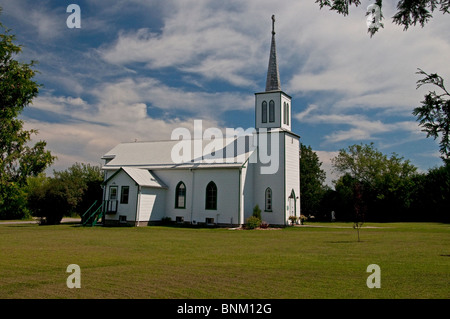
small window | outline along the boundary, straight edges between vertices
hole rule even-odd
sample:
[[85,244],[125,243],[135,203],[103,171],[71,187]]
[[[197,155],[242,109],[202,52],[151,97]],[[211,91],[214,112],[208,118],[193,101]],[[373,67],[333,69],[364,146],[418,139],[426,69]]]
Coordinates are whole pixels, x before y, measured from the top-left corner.
[[286,124],[287,111],[286,106],[286,102],[283,102],[283,124]]
[[127,216],[125,215],[119,215],[119,223],[126,223],[127,221]]
[[205,220],[206,224],[210,225],[214,224],[214,218],[206,218]]
[[289,108],[290,109],[289,103],[286,103],[286,124],[289,125],[289,120],[290,120],[289,118],[290,112]]
[[184,223],[184,217],[182,216],[176,216],[176,223]]
[[183,182],[179,182],[176,188],[175,197],[175,208],[185,208],[186,202],[186,188],[184,183]]
[[205,209],[212,210],[216,210],[217,208],[217,187],[215,183],[211,181],[207,186],[206,189],[206,198]]
[[121,196],[120,203],[123,204],[128,204],[129,198],[129,186],[122,186],[121,189]]
[[110,186],[109,199],[112,200],[117,200],[117,195],[118,187],[116,186]]
[[271,188],[267,188],[265,192],[265,211],[272,211],[272,192]]
[[272,99],[269,103],[269,122],[274,122],[275,120],[275,104],[273,100]]
[[264,101],[262,103],[262,123],[267,123],[267,103],[268,102]]

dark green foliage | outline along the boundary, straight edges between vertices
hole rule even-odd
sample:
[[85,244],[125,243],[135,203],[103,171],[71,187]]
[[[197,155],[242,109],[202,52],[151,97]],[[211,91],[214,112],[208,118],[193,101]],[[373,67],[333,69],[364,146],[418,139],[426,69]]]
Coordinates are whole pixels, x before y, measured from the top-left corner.
[[441,140],[439,144],[440,148],[441,158],[445,161],[449,161],[450,157],[450,94],[445,88],[443,78],[436,74],[428,74],[422,70],[420,68],[417,74],[425,75],[425,78],[417,81],[417,88],[418,88],[426,84],[431,84],[436,86],[442,90],[442,94],[437,94],[434,90],[425,95],[425,100],[421,102],[421,106],[415,108],[413,112],[422,127],[422,131],[426,132],[428,137],[432,137],[436,140],[441,135]]
[[58,172],[54,172],[54,177],[50,178],[42,178],[42,176],[35,179],[31,179],[29,183],[28,200],[28,207],[34,216],[43,218],[46,224],[58,224],[61,220],[63,216],[70,216],[74,214],[81,215],[93,204],[95,200],[102,201],[102,191],[101,184],[103,180],[103,175],[99,167],[76,163],[65,171]]
[[319,160],[319,158],[316,153],[312,150],[311,146],[306,146],[301,143],[300,150],[300,197],[302,213],[306,215],[312,215],[317,217],[319,215],[321,202],[327,188],[324,184],[326,176],[325,172],[321,168],[322,163]]
[[389,157],[376,150],[372,143],[368,145],[359,144],[350,146],[346,149],[340,150],[339,155],[331,161],[336,170],[344,174],[336,183],[335,187],[341,207],[336,210],[341,218],[345,217],[348,221],[350,216],[356,216],[358,220],[383,221],[401,217],[411,206],[414,187],[413,179],[416,175],[416,167],[394,153]]
[[407,30],[409,26],[415,25],[418,23],[423,27],[432,18],[432,14],[437,7],[440,6],[439,9],[442,13],[450,13],[449,9],[450,5],[450,0],[400,0],[397,5],[398,12],[393,16],[393,22],[399,25],[403,25],[405,30]]
[[246,221],[246,228],[249,229],[254,229],[259,227],[261,223],[261,219],[258,218],[254,216],[250,216]]
[[425,174],[418,175],[414,180],[415,187],[413,197],[410,214],[410,220],[419,221],[427,221],[450,222],[450,214],[449,210],[450,204],[450,165],[448,164],[443,166],[431,169]]
[[261,208],[260,210],[259,205],[256,205],[253,210],[253,212],[252,216],[253,216],[261,220]]
[[32,80],[36,72],[33,68],[36,62],[26,63],[19,62],[14,58],[22,51],[22,47],[14,44],[15,36],[9,34],[9,30],[0,23],[1,32],[0,37],[0,219],[22,218],[27,215],[26,202],[26,195],[23,189],[28,177],[37,175],[46,169],[55,159],[50,152],[45,150],[46,142],[40,140],[34,146],[30,146],[31,134],[38,134],[36,130],[23,130],[23,121],[17,118],[25,107],[29,105],[37,95],[39,85]]
[[432,169],[427,173],[417,173],[416,168],[407,161],[393,153],[390,158],[373,148],[373,144],[368,145],[354,145],[345,150],[341,150],[339,154],[333,161],[334,167],[344,174],[335,183],[335,190],[328,190],[324,195],[322,209],[327,212],[335,210],[337,220],[358,222],[371,221],[433,221],[448,222],[450,215],[447,211],[450,204],[450,169],[448,165]]
[[[423,27],[432,17],[432,13],[438,8],[443,14],[450,13],[450,0],[399,0],[397,4],[397,11],[393,18],[393,23],[403,26],[405,31],[411,26],[415,26],[418,22]],[[357,7],[362,3],[358,0],[317,0],[314,2],[318,3],[320,8],[327,7],[331,10],[336,12],[345,16],[349,14],[349,7],[353,5]],[[373,3],[377,4],[381,9],[382,7],[383,0],[374,0]],[[378,29],[369,30],[367,31],[372,35],[378,31]]]

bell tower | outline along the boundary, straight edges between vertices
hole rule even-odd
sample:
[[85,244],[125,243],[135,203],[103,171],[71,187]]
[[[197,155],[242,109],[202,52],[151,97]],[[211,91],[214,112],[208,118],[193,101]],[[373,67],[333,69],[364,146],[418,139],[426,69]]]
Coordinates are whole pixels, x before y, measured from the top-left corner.
[[275,35],[275,16],[272,14],[272,34],[269,59],[267,74],[265,91],[260,93],[255,93],[255,128],[280,129],[291,131],[291,97],[282,91],[277,61]]
[[[290,216],[300,216],[300,165],[299,161],[300,137],[291,131],[291,97],[282,91],[277,60],[275,37],[275,16],[272,16],[272,29],[270,51],[265,92],[255,93],[255,133],[258,139],[258,156],[259,160],[254,167],[254,181],[253,191],[254,205],[258,204],[262,211],[262,219],[273,225],[288,225]],[[271,155],[270,164],[263,160],[266,153]]]

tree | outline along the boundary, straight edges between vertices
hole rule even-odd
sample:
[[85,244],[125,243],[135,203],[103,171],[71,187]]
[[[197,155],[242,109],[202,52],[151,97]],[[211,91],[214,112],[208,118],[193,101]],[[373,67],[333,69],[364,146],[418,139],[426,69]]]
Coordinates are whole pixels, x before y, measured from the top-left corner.
[[45,170],[55,159],[50,152],[45,150],[46,142],[41,140],[33,146],[28,145],[32,134],[37,134],[37,130],[32,129],[28,131],[23,129],[23,121],[18,118],[23,109],[30,104],[37,95],[39,85],[32,80],[36,72],[33,68],[36,62],[26,63],[19,62],[14,58],[22,51],[22,47],[14,44],[15,36],[0,23],[1,32],[0,37],[0,218],[5,219],[23,217],[26,211],[26,196],[23,189],[29,176],[35,176]]
[[38,183],[38,187],[31,187],[28,197],[29,206],[34,216],[43,218],[46,224],[58,224],[61,220],[63,216],[69,216],[75,214],[81,215],[93,204],[95,200],[102,200],[102,191],[101,184],[103,181],[103,175],[100,167],[90,165],[81,163],[76,163],[66,170],[57,172],[54,172],[54,177],[41,180],[34,181],[34,184]]
[[[393,18],[393,24],[402,25],[404,30],[406,30],[411,26],[415,26],[418,22],[423,27],[432,18],[434,11],[438,8],[443,14],[450,13],[450,0],[399,0],[397,4],[397,11]],[[358,0],[316,0],[315,2],[319,4],[320,8],[329,7],[329,9],[345,16],[349,14],[349,7],[353,4],[357,8],[362,2]],[[378,28],[373,28],[369,27],[368,30],[371,36],[378,31]],[[383,0],[374,0],[375,4],[381,9]],[[384,17],[380,11],[380,18]]]
[[328,188],[324,185],[326,175],[325,171],[321,169],[321,163],[316,153],[312,150],[311,146],[300,145],[300,196],[302,211],[303,215],[313,215],[317,217],[320,210],[320,206],[322,198]]
[[427,133],[427,137],[432,137],[436,140],[441,135],[441,139],[439,144],[440,148],[441,158],[446,162],[450,162],[450,94],[446,89],[444,85],[444,79],[437,74],[428,74],[419,68],[417,74],[425,75],[425,78],[417,81],[417,88],[421,87],[422,85],[429,84],[435,85],[443,91],[441,94],[437,94],[436,91],[431,91],[425,95],[425,99],[421,102],[422,106],[414,108],[413,112],[423,129],[421,130]]
[[[400,216],[406,212],[410,207],[412,202],[412,195],[415,186],[413,181],[417,168],[411,164],[409,160],[405,160],[394,153],[389,158],[374,148],[373,143],[368,145],[360,144],[356,144],[340,150],[338,156],[331,160],[335,170],[345,175],[339,180],[336,183],[336,190],[338,190],[338,186],[345,185],[346,192],[352,192],[355,206],[359,201],[359,211],[366,209],[367,213],[373,219],[385,220]],[[361,192],[360,196],[357,192]]]
[[450,165],[446,165],[431,169],[425,174],[420,174],[415,178],[416,182],[415,192],[413,196],[412,210],[411,214],[414,221],[450,222],[450,214],[448,211],[448,207],[450,207]]

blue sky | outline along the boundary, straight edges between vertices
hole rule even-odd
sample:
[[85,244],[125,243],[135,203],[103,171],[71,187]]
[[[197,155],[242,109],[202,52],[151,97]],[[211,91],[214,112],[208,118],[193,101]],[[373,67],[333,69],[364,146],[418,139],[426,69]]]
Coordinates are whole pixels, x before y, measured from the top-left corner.
[[[277,0],[216,1],[200,0],[144,1],[132,0],[52,1],[6,0],[0,5],[3,9],[0,19],[17,37],[16,43],[25,46],[19,59],[25,62],[38,60],[36,81],[42,85],[39,95],[22,115],[27,127],[40,130],[35,140],[44,139],[58,159],[48,171],[65,169],[76,162],[101,164],[101,156],[118,143],[130,141],[168,140],[176,127],[192,128],[195,119],[203,119],[203,127],[254,128],[254,93],[264,91],[271,36],[271,16],[275,13],[277,51],[282,90],[292,97],[292,130],[301,136],[301,142],[312,147],[320,157],[329,181],[336,178],[331,172],[330,159],[336,156],[338,150],[357,143],[374,143],[376,148],[388,155],[394,152],[408,159],[422,171],[441,164],[437,141],[427,138],[411,113],[431,87],[416,89],[417,67],[450,80],[450,48],[449,17],[438,12],[424,28],[417,26],[404,31],[390,20],[396,11],[394,5],[386,0],[383,9],[385,27],[371,39],[367,33],[365,10],[373,1],[362,1],[360,8],[351,7],[349,16],[344,17],[326,9],[320,10],[314,0]],[[81,7],[81,29],[68,29],[66,7],[73,2]]]

